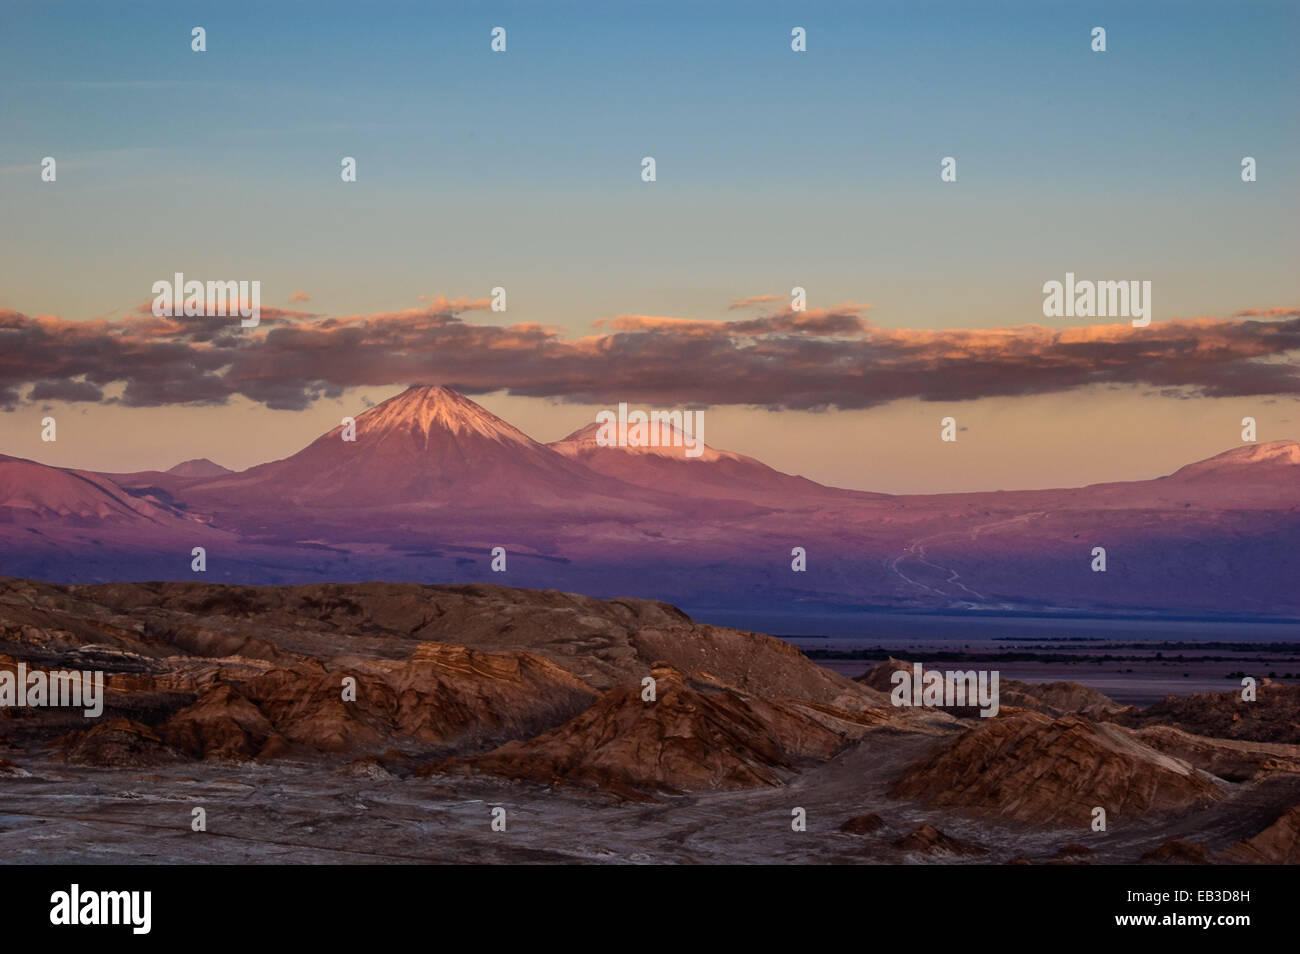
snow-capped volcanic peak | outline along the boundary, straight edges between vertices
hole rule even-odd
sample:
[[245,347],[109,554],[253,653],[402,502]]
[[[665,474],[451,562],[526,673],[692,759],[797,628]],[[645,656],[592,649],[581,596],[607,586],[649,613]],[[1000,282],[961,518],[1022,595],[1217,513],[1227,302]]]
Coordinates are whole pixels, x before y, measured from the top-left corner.
[[1189,477],[1219,475],[1241,475],[1263,471],[1270,474],[1289,473],[1289,468],[1300,467],[1300,443],[1290,440],[1280,440],[1259,444],[1254,444],[1232,449],[1208,459],[1187,465],[1174,473],[1173,477]]
[[333,428],[291,457],[256,467],[233,477],[207,482],[201,488],[216,495],[246,487],[263,501],[269,495],[319,507],[378,507],[429,504],[464,506],[524,502],[545,507],[591,489],[601,479],[578,464],[538,443],[471,400],[446,387],[415,386]]
[[372,437],[387,433],[422,436],[427,440],[433,435],[450,434],[460,437],[486,438],[501,444],[533,447],[538,445],[518,429],[452,389],[440,386],[417,385],[357,416],[357,429],[360,434]]
[[[689,448],[700,456],[688,456],[687,434],[669,423],[643,433],[634,425],[630,426],[624,440],[619,440],[618,423],[593,422],[547,447],[589,469],[632,485],[697,499],[761,502],[764,506],[828,494],[836,497],[854,492],[834,490],[797,476],[781,473],[753,458],[738,453],[712,448],[690,439]],[[642,444],[642,436],[649,437],[657,430],[655,443]]]
[[1291,465],[1300,465],[1300,443],[1289,440],[1280,440],[1231,450],[1214,459],[1226,461],[1230,459],[1244,463],[1260,463],[1264,462]]
[[[708,461],[731,460],[744,461],[750,459],[732,452],[717,450],[704,444],[699,455],[689,458],[686,453],[687,446],[698,446],[690,436],[680,429],[666,422],[653,430],[660,432],[654,436],[655,443],[643,445],[631,443],[634,427],[627,428],[627,439],[620,439],[617,425],[603,425],[598,422],[593,422],[549,445],[553,449],[570,457],[581,457],[596,451],[620,451],[637,454],[647,454],[673,458]],[[598,439],[603,429],[614,443],[601,444]]]

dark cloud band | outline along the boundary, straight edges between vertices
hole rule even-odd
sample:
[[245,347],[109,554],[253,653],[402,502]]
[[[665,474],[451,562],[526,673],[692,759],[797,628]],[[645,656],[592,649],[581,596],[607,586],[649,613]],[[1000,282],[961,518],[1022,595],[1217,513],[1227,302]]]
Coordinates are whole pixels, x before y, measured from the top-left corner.
[[[625,315],[600,322],[594,335],[570,339],[540,324],[477,325],[462,317],[466,312],[487,307],[487,300],[437,300],[422,309],[336,318],[266,308],[258,329],[241,329],[237,319],[170,319],[137,312],[122,320],[70,321],[48,316],[32,317],[0,309],[0,402],[12,408],[21,400],[114,401],[131,406],[220,404],[238,395],[274,408],[300,409],[354,386],[442,383],[472,394],[505,389],[515,394],[591,403],[630,401],[708,405],[753,405],[790,409],[867,408],[903,398],[954,400],[1046,393],[1106,384],[1142,387],[1183,396],[1300,395],[1300,370],[1292,358],[1300,345],[1300,308],[1244,310],[1230,319],[1176,319],[1138,329],[1125,324],[1049,328],[1035,325],[985,330],[914,330],[881,328],[862,318],[863,304],[797,312],[786,310],[733,322]],[[121,386],[121,396],[105,397],[109,386]]]

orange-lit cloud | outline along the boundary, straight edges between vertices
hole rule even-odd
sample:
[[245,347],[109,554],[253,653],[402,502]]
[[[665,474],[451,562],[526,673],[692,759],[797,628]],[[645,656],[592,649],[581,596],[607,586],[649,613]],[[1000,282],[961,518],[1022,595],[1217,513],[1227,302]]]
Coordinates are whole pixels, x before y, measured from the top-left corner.
[[764,304],[789,300],[782,296],[766,294],[736,299],[729,304],[728,308],[733,310],[752,306],[758,304]]
[[[1102,383],[1184,396],[1300,395],[1300,308],[1249,309],[1232,318],[1176,319],[1136,329],[1129,323],[1060,327],[1033,325],[975,330],[882,328],[862,317],[865,306],[851,302],[825,309],[781,310],[733,322],[625,314],[596,323],[597,332],[574,339],[537,322],[502,326],[471,324],[464,313],[489,307],[489,300],[437,297],[423,307],[375,314],[328,317],[264,308],[262,325],[244,330],[235,318],[158,319],[141,309],[120,320],[73,321],[0,310],[0,404],[11,407],[24,400],[114,401],[133,406],[224,402],[237,394],[275,408],[298,409],[351,387],[441,382],[471,394],[505,389],[515,394],[581,402],[633,401],[707,405],[732,404],[801,409],[870,407],[905,398],[948,401],[1066,391]],[[120,397],[104,397],[109,385],[122,387]]]

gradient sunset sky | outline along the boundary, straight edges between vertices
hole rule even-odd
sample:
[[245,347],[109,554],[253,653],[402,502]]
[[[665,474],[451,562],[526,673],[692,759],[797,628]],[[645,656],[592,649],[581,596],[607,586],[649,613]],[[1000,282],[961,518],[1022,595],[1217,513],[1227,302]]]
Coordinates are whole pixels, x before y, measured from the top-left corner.
[[[290,454],[339,421],[417,381],[453,385],[543,442],[565,436],[620,399],[641,406],[707,406],[705,441],[825,483],[891,492],[1026,488],[1152,477],[1239,444],[1241,417],[1256,417],[1261,441],[1300,438],[1299,3],[1038,3],[457,4],[389,3],[6,4],[0,10],[0,405],[0,453],[109,472],[164,467],[201,455],[236,469]],[[161,323],[148,314],[152,283],[181,271],[187,278],[261,281],[263,325],[246,331],[210,318]],[[1082,279],[1151,280],[1155,318],[1145,330],[1118,319],[1044,319],[1042,285],[1070,271]],[[939,442],[939,419],[952,414],[963,429],[955,445]],[[507,313],[482,307],[495,285],[508,289]],[[794,285],[808,289],[808,313],[787,310]],[[40,442],[40,417],[58,419],[58,443]],[[957,158],[958,182],[939,182],[941,157]],[[341,157],[357,158],[358,182],[340,182]],[[492,27],[508,30],[508,53],[489,51]],[[41,157],[57,158],[58,182],[40,181]],[[1241,182],[1241,157],[1257,158],[1258,182]],[[793,26],[807,28],[808,53],[790,51]],[[206,27],[207,53],[190,51],[191,27]],[[656,157],[658,181],[641,182],[641,157]],[[1092,27],[1106,27],[1108,52],[1090,51]]]

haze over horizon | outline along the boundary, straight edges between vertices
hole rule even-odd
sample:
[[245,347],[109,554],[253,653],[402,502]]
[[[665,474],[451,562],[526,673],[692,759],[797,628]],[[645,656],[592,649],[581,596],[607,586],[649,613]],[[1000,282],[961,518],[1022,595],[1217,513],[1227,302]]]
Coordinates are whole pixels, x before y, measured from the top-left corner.
[[[324,406],[334,405],[346,409],[345,399],[332,400],[322,400],[314,410],[297,414],[293,433],[307,426],[307,421],[319,422],[319,430],[302,435],[295,443],[282,445],[268,456],[237,466],[224,459],[203,450],[201,438],[192,442],[178,441],[175,446],[193,446],[196,453],[179,455],[168,449],[144,454],[150,459],[161,459],[160,463],[148,466],[130,464],[112,469],[89,466],[78,462],[67,463],[51,459],[57,455],[48,452],[59,445],[33,441],[30,455],[8,447],[4,451],[12,456],[27,457],[41,463],[107,473],[130,473],[151,470],[166,471],[186,461],[206,459],[232,471],[243,471],[258,465],[284,459],[305,448],[314,441],[338,426],[339,417],[324,417]],[[868,483],[858,485],[833,483],[794,468],[782,467],[756,453],[720,442],[714,432],[714,422],[723,415],[711,410],[705,413],[712,426],[705,433],[705,443],[716,449],[745,454],[781,471],[802,476],[831,487],[898,494],[921,493],[974,492],[984,490],[1026,490],[1081,486],[1086,484],[1149,479],[1168,475],[1183,466],[1207,459],[1237,447],[1245,447],[1295,439],[1286,437],[1261,438],[1256,444],[1224,444],[1192,459],[1175,461],[1165,470],[1155,473],[1143,473],[1132,476],[1105,475],[1098,479],[1036,487],[999,486],[981,487],[951,486],[931,490],[919,489],[911,484],[895,489]],[[583,407],[575,405],[559,405],[550,408],[550,414],[536,421],[538,433],[531,433],[524,427],[518,428],[540,444],[551,444],[593,422],[595,410],[587,408],[594,415],[583,420],[573,416]],[[473,396],[472,401],[514,426],[520,426],[508,413],[497,413],[492,406],[518,407],[527,411],[536,401],[516,400],[504,395],[495,394],[487,397]],[[369,389],[360,406],[346,410],[346,416],[356,416],[387,401],[391,401],[417,385],[387,389],[394,392],[378,402],[368,397],[378,389]],[[823,415],[809,414],[803,415],[812,420],[845,416],[844,412]],[[285,415],[267,411],[263,413],[279,416]],[[944,445],[946,449],[955,450],[954,445]],[[572,426],[560,424],[567,419]],[[192,407],[191,414],[202,409]],[[738,428],[738,433],[745,434],[744,428]],[[796,412],[782,412],[786,417]],[[72,426],[77,429],[76,418]]]

